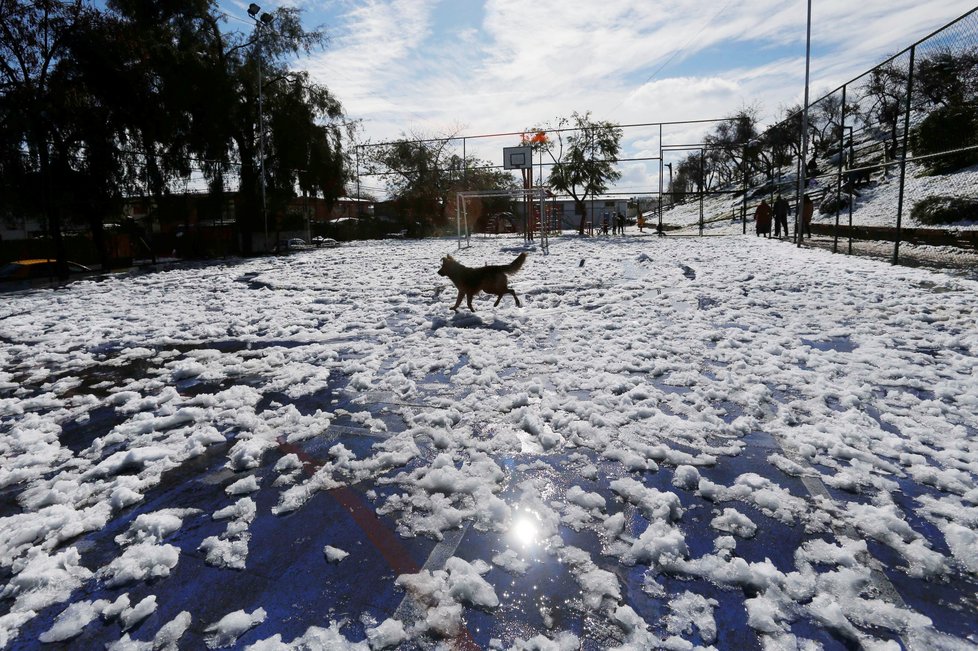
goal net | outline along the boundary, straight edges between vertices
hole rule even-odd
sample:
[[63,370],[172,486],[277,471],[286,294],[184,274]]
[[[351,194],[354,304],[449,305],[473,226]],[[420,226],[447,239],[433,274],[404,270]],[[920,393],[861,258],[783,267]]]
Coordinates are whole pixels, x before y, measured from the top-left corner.
[[456,196],[457,229],[458,249],[468,248],[473,228],[472,202],[478,200],[480,207],[483,200],[490,198],[522,199],[527,207],[526,223],[524,229],[524,236],[527,241],[534,241],[539,235],[541,251],[549,253],[549,231],[553,229],[552,219],[548,216],[546,208],[546,189],[541,187],[526,189],[474,191],[458,192]]

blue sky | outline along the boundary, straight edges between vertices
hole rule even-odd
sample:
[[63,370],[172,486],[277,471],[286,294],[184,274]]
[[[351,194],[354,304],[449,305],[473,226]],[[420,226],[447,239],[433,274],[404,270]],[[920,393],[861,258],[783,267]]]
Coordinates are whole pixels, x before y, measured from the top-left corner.
[[[614,0],[540,0],[531,4],[521,0],[266,0],[265,10],[284,4],[299,6],[309,25],[324,25],[332,40],[327,51],[301,63],[338,94],[351,115],[393,130],[464,128],[468,132],[507,131],[576,111],[592,110],[597,117],[628,123],[714,117],[734,111],[744,103],[759,103],[765,115],[773,115],[780,105],[797,101],[802,93],[806,3],[798,1]],[[813,92],[834,87],[974,7],[972,0],[862,0],[817,0],[813,9]],[[677,105],[650,92],[681,78],[687,102]],[[246,1],[223,0],[220,5],[230,14],[245,15]],[[718,98],[716,81],[729,90]],[[703,102],[696,99],[703,88],[709,97]]]

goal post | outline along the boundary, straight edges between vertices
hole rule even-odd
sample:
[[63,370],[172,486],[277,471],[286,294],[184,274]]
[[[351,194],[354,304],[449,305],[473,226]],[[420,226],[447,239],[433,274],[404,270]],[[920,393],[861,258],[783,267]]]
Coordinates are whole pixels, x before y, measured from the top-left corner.
[[[541,248],[545,254],[549,252],[548,229],[546,225],[546,189],[541,187],[526,189],[473,191],[457,192],[456,197],[457,231],[458,249],[467,248],[471,237],[468,214],[468,200],[478,198],[480,199],[498,197],[521,199],[534,204],[539,203],[541,226]],[[527,220],[533,220],[532,211],[528,211]]]

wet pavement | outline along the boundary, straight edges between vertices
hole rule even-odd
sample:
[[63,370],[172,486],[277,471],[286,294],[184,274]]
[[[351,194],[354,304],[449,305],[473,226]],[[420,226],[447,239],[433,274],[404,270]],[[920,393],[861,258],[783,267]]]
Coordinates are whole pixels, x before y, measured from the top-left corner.
[[[255,468],[234,472],[227,465],[236,430],[232,426],[221,432],[225,440],[164,473],[142,500],[115,513],[106,527],[62,542],[79,550],[82,565],[95,573],[120,555],[120,540],[141,515],[178,509],[184,522],[163,541],[179,549],[179,561],[166,576],[114,585],[98,577],[87,580],[64,602],[40,609],[6,648],[34,649],[69,603],[117,599],[126,593],[132,605],[155,595],[157,609],[126,632],[136,640],[150,640],[160,628],[188,609],[193,618],[178,647],[197,650],[208,645],[207,626],[232,611],[264,608],[268,618],[238,638],[237,649],[278,634],[286,642],[302,636],[310,627],[342,622],[343,636],[358,642],[378,623],[395,616],[409,626],[424,618],[424,605],[396,582],[397,576],[441,569],[452,556],[476,563],[513,549],[527,565],[523,575],[494,563],[483,576],[501,598],[499,608],[465,607],[464,629],[446,642],[456,648],[489,648],[495,639],[507,644],[548,631],[575,633],[584,649],[602,649],[626,643],[626,633],[591,606],[568,552],[532,535],[488,530],[467,519],[441,537],[409,533],[381,506],[402,489],[386,475],[313,493],[297,510],[276,514],[283,489],[277,464],[291,454],[299,458],[301,477],[310,478],[328,461],[337,443],[358,458],[366,458],[376,444],[412,427],[412,418],[463,397],[468,388],[453,383],[453,376],[474,362],[462,352],[454,366],[427,374],[408,397],[353,387],[355,371],[331,374],[327,386],[293,399],[286,391],[264,390],[254,409],[257,414],[291,405],[300,415],[335,414],[323,434],[290,442],[287,430]],[[763,640],[749,624],[746,603],[760,593],[756,585],[712,581],[708,575],[654,570],[648,562],[622,563],[598,527],[580,527],[563,520],[556,530],[565,547],[579,549],[619,580],[621,603],[630,605],[661,639],[678,634],[692,644],[728,649],[761,649]],[[534,481],[545,500],[563,502],[574,486],[603,497],[609,516],[622,515],[624,537],[636,540],[649,525],[640,508],[619,496],[611,484],[625,474],[650,489],[677,494],[684,515],[679,523],[691,559],[716,552],[717,532],[711,522],[727,503],[710,499],[677,476],[677,464],[660,457],[658,469],[623,473],[621,460],[584,447],[555,454],[525,453],[491,457],[504,473],[497,496],[509,504],[519,504],[523,482]],[[878,570],[873,590],[930,617],[939,632],[978,642],[978,578],[961,570],[936,581],[899,571],[906,560],[885,544],[867,537],[867,557]],[[871,503],[871,495],[774,470],[769,457],[788,454],[776,433],[756,429],[734,439],[713,441],[719,450],[715,463],[696,466],[701,478],[727,487],[755,473],[792,498],[842,505]],[[812,531],[799,518],[778,517],[763,505],[740,501],[735,505],[763,534],[736,538],[736,556],[749,564],[765,564],[785,574],[798,571],[797,550],[809,541],[837,541],[846,528]],[[247,544],[246,569],[214,566],[203,550],[207,539],[233,540],[226,520],[212,517],[238,500],[225,489],[252,474],[261,488],[247,495],[257,506],[241,540]],[[162,371],[138,358],[121,365],[112,362],[117,351],[111,347],[92,351],[102,361],[82,370],[53,370],[46,383],[71,376],[77,394],[103,399],[111,389]],[[78,456],[132,416],[105,403],[61,424],[60,445]],[[894,494],[910,528],[935,550],[949,556],[942,532],[915,511],[920,499],[942,495],[936,488],[902,477]],[[221,336],[201,346],[175,345],[163,351],[178,361],[197,350],[216,350],[223,354],[270,349],[297,350],[310,342],[277,337],[251,341]],[[43,644],[44,649],[104,648],[124,634],[118,621],[98,618],[72,640]],[[801,615],[790,622],[790,632],[829,649],[859,648],[859,641]],[[196,376],[177,379],[172,387],[184,398],[211,396],[235,386],[262,386],[246,375],[213,383]],[[514,327],[502,317],[461,315],[434,318],[431,332],[450,327],[508,332]],[[715,630],[679,618],[671,602],[689,592],[710,603]],[[341,361],[356,362],[366,333],[316,341],[333,347]],[[429,465],[441,452],[435,439],[419,438],[420,454],[395,471],[402,474]],[[856,345],[844,335],[800,341],[821,352],[850,354]],[[21,513],[18,498],[26,485],[15,484],[0,490],[0,517]],[[719,395],[708,404],[729,426],[744,414],[741,407]],[[705,297],[673,302],[677,310],[710,310],[718,301]],[[497,369],[506,381],[547,374],[543,368]],[[422,633],[402,648],[432,649],[447,641]],[[799,396],[786,387],[768,386],[776,404],[788,404]],[[681,398],[688,390],[659,379],[648,380],[658,390]],[[908,647],[908,639],[891,630],[878,629],[872,635]],[[328,562],[323,555],[327,545],[350,552],[343,562]],[[899,433],[899,428],[869,408],[866,413],[884,430]],[[366,427],[349,412],[367,412],[385,428]],[[268,285],[247,274],[238,279],[256,292],[268,289]],[[702,451],[671,440],[669,449],[694,457]],[[588,399],[588,389],[562,390],[565,396]],[[395,314],[383,325],[396,334],[401,327]],[[12,599],[0,599],[0,616],[11,613]],[[103,457],[125,446],[120,442],[101,451]],[[475,438],[494,436],[491,422]],[[697,272],[683,265],[682,276],[693,280]],[[10,567],[3,568],[0,582],[11,579]],[[814,469],[830,475],[834,469],[815,465]],[[813,572],[826,573],[829,566],[814,566]],[[33,391],[40,400],[46,391],[40,386]],[[703,374],[724,371],[720,363]],[[15,422],[7,415],[0,426]]]

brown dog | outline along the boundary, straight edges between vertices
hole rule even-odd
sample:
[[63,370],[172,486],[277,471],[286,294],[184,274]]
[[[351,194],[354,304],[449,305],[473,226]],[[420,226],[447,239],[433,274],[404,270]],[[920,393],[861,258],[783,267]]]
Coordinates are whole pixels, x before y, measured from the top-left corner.
[[522,306],[514,290],[508,288],[508,280],[507,275],[517,272],[524,263],[527,255],[524,251],[510,265],[491,265],[478,268],[469,268],[454,260],[450,255],[443,258],[441,267],[437,273],[442,276],[446,276],[451,280],[458,290],[458,295],[456,303],[451,309],[457,311],[464,295],[467,300],[467,305],[471,311],[475,311],[472,305],[472,299],[480,291],[498,296],[494,306],[498,306],[503,296],[508,293],[514,297],[517,307]]

